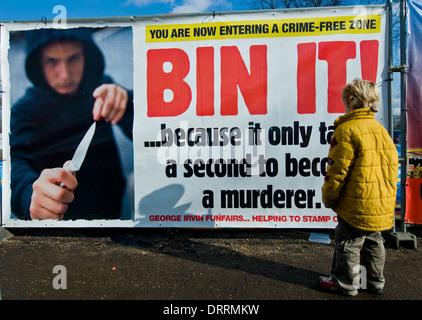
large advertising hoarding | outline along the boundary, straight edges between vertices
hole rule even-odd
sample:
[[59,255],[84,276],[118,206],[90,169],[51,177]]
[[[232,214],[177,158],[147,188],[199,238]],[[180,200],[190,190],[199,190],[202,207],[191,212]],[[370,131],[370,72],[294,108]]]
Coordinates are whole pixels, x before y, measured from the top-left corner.
[[[337,216],[322,204],[321,194],[334,120],[344,112],[340,89],[356,77],[376,82],[382,99],[376,117],[387,128],[386,12],[383,6],[360,7],[262,11],[144,17],[106,23],[69,21],[65,30],[53,30],[47,35],[27,23],[5,23],[2,29],[2,56],[4,147],[7,156],[4,169],[2,225],[7,226],[70,226],[232,228],[334,228]],[[69,160],[95,118],[97,122],[96,130],[81,168],[70,176],[60,168]],[[54,32],[66,34],[60,49],[46,45]],[[61,205],[51,201],[41,206],[41,190],[50,197],[61,197]],[[63,45],[83,43],[82,50],[65,51]],[[31,45],[22,45],[35,37],[37,55],[31,55]],[[41,188],[49,181],[49,188]]]

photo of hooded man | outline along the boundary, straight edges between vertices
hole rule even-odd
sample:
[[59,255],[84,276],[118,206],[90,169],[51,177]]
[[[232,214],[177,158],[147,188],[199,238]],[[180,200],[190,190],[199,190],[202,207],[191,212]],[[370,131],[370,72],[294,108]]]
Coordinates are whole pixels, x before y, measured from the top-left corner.
[[[126,185],[126,180],[122,170],[118,147],[113,132],[113,126],[117,125],[128,138],[132,140],[133,118],[133,91],[114,83],[113,79],[105,74],[105,57],[93,39],[93,28],[74,28],[72,29],[44,29],[25,31],[26,54],[24,68],[31,85],[24,94],[11,108],[10,132],[11,176],[11,206],[13,214],[20,219],[52,219],[56,220],[99,219],[122,219],[122,206]],[[69,172],[63,168],[72,157],[77,147],[88,129],[95,120],[96,130],[81,168],[76,172]]]

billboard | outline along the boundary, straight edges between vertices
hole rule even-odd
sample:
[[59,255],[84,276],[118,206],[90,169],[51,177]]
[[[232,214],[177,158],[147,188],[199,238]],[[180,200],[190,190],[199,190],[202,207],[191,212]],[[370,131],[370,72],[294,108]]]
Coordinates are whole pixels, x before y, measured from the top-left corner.
[[[386,12],[384,6],[323,8],[302,10],[279,10],[143,17],[110,21],[104,28],[104,22],[68,21],[66,29],[49,31],[67,34],[61,43],[82,42],[82,57],[75,51],[66,55],[60,50],[48,55],[48,47],[30,59],[23,49],[17,55],[19,39],[34,37],[40,43],[48,26],[38,30],[26,23],[4,23],[2,30],[2,77],[5,90],[3,103],[4,147],[7,157],[4,168],[2,225],[7,226],[70,226],[232,228],[334,228],[337,216],[322,204],[321,195],[334,119],[344,113],[340,89],[355,78],[363,78],[377,83],[381,97],[380,111],[375,116],[387,128]],[[80,170],[69,175],[62,167],[73,155],[77,146],[94,120],[98,126]],[[34,208],[41,207],[35,197],[43,185],[40,181],[41,172],[49,183],[48,195],[63,200],[60,206],[50,200],[47,205],[57,216],[42,209],[36,217]],[[53,84],[45,85],[49,78],[47,70],[34,67],[35,63],[55,64],[53,79],[59,78],[56,91]],[[29,77],[29,88],[24,92],[22,83]],[[35,102],[41,95],[44,99],[42,106]],[[45,89],[51,92],[45,96],[40,92]],[[121,168],[118,163],[129,162]],[[74,90],[75,83],[82,83]]]

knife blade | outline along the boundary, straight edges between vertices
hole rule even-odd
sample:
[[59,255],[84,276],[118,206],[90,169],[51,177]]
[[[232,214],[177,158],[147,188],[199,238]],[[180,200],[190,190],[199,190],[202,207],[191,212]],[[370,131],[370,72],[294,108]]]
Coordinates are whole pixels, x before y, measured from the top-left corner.
[[[94,122],[85,134],[83,138],[79,144],[69,164],[70,165],[64,166],[64,169],[70,172],[72,172],[79,171],[80,167],[81,167],[84,160],[92,139],[95,132],[96,126],[96,122]],[[61,181],[60,186],[60,187],[65,188],[66,188],[65,184]]]
[[96,129],[96,122],[94,122],[90,127],[81,141],[78,146],[74,154],[70,163],[65,169],[71,172],[79,171],[85,158],[87,152]]

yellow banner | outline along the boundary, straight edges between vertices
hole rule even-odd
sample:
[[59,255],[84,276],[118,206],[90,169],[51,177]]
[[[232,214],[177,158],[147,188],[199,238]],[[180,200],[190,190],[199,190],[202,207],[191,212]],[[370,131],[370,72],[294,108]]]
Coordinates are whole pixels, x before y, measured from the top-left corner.
[[363,16],[324,17],[265,20],[236,21],[209,23],[183,24],[163,25],[150,25],[146,26],[146,43],[163,42],[189,41],[212,40],[237,39],[256,38],[287,37],[332,35],[341,34],[353,34],[380,33],[380,15],[368,15]]

